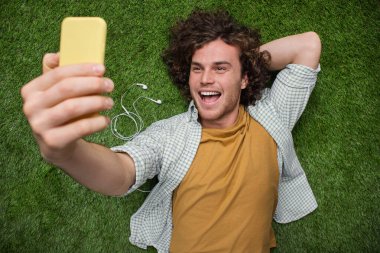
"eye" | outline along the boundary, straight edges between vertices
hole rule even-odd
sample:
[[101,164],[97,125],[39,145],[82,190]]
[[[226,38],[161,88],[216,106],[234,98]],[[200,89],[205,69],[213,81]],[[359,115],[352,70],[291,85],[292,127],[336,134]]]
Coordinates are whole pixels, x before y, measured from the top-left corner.
[[201,70],[202,69],[198,66],[192,66],[191,71],[197,73],[199,73]]
[[217,73],[223,73],[227,71],[227,68],[224,66],[218,66],[215,68]]

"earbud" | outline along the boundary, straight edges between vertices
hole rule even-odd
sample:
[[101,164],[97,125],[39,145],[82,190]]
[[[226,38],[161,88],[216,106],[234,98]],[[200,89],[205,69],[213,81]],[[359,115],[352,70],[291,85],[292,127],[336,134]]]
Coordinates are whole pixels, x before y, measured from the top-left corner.
[[139,99],[140,98],[144,98],[149,100],[155,103],[160,105],[162,102],[161,100],[155,100],[151,98],[143,96],[138,98]]
[[148,89],[147,85],[141,83],[137,83],[135,84],[143,88],[144,90]]

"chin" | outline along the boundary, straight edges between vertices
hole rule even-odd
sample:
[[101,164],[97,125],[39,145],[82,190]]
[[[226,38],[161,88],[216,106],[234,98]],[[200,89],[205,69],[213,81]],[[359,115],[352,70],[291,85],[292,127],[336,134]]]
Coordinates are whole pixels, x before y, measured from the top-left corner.
[[200,111],[199,109],[199,116],[202,122],[203,121],[212,122],[216,122],[219,118],[220,115],[219,115],[218,111],[201,109]]

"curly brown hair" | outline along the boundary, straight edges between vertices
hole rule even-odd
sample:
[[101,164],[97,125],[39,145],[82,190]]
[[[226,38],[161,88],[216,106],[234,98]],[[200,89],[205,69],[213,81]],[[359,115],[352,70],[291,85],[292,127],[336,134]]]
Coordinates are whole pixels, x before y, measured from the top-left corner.
[[189,101],[191,100],[190,89],[188,83],[190,72],[190,66],[194,52],[208,43],[221,38],[227,44],[237,46],[240,50],[240,62],[242,66],[242,75],[247,74],[248,80],[248,86],[241,93],[240,104],[247,106],[252,105],[261,98],[261,92],[266,86],[270,78],[268,67],[270,63],[270,55],[268,51],[259,52],[260,43],[260,35],[258,31],[239,24],[230,16],[228,12],[221,10],[210,12],[199,10],[194,10],[186,20],[179,21],[170,29],[169,46],[163,53],[162,57],[165,64],[167,65],[169,74],[173,82],[179,89],[184,97]]

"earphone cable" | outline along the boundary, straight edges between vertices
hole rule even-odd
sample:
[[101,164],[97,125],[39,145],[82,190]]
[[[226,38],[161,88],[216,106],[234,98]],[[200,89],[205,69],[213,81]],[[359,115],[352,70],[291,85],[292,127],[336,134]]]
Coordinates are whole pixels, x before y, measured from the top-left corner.
[[[120,139],[125,141],[129,141],[136,137],[138,135],[139,135],[142,130],[144,126],[144,122],[137,109],[136,106],[137,101],[143,98],[151,101],[157,104],[161,104],[161,100],[155,100],[151,98],[144,96],[140,96],[133,102],[132,106],[134,110],[134,112],[128,110],[124,104],[123,101],[124,98],[130,89],[131,87],[138,86],[145,90],[147,89],[147,85],[140,83],[135,83],[127,89],[121,97],[121,106],[124,112],[121,113],[115,116],[111,119],[111,131],[114,136]],[[132,120],[135,126],[135,133],[128,136],[123,135],[122,133],[118,132],[117,128],[117,124],[120,117],[126,117]]]

